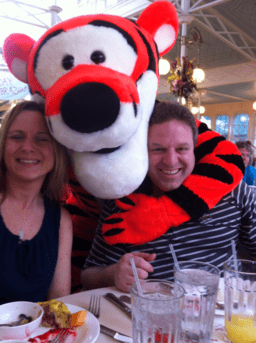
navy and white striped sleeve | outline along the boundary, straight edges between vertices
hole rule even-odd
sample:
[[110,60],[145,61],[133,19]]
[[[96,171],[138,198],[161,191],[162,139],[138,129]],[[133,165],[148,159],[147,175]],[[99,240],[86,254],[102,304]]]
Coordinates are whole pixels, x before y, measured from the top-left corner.
[[240,205],[242,210],[241,219],[240,240],[246,249],[247,249],[251,256],[256,257],[256,219],[255,196],[251,189],[247,184],[242,181],[237,188],[233,192],[233,194],[239,207]]

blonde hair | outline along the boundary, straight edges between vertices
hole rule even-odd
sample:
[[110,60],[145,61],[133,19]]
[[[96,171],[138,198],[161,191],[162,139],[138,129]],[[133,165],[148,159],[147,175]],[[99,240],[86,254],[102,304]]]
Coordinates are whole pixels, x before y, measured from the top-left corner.
[[[69,159],[66,148],[61,145],[51,136],[54,151],[54,155],[55,161],[53,169],[47,174],[41,189],[41,194],[51,200],[59,203],[61,199],[61,195],[64,184],[68,182],[68,173]],[[0,187],[0,191],[3,195],[2,201],[5,198],[7,190],[6,168],[4,158],[4,154],[6,141],[8,132],[10,127],[17,117],[22,111],[36,111],[42,114],[44,118],[44,105],[40,104],[30,101],[22,101],[9,109],[2,117],[0,132],[0,181],[1,179]]]

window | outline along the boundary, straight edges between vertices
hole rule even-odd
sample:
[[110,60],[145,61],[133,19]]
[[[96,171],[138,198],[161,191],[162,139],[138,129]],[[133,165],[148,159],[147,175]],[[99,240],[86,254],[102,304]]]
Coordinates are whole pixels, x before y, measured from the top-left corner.
[[229,120],[229,116],[225,115],[221,115],[217,117],[216,122],[216,128],[215,130],[227,139],[228,135]]
[[233,141],[235,142],[241,140],[247,140],[248,134],[249,116],[246,114],[240,114],[236,116],[234,122],[234,126]]
[[201,116],[200,119],[201,122],[205,123],[208,127],[209,128],[211,129],[211,117],[209,116]]

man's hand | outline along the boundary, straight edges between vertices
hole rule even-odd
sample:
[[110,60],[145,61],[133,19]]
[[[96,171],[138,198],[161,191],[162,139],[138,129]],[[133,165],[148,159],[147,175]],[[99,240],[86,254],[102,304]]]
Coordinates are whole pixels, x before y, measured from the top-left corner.
[[133,283],[135,283],[135,278],[134,278],[131,264],[130,259],[133,258],[135,263],[139,279],[142,280],[146,279],[148,277],[148,273],[153,272],[153,268],[149,262],[153,261],[156,257],[155,253],[151,254],[139,252],[133,253],[128,253],[122,256],[118,263],[116,265],[116,272],[114,278],[115,282],[115,286],[122,291],[130,292],[130,288]]

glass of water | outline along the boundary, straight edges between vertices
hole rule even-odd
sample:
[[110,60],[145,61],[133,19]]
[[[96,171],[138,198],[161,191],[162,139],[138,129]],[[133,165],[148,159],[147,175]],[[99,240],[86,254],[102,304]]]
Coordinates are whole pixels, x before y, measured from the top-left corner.
[[188,262],[179,262],[179,269],[175,268],[174,273],[175,282],[183,286],[185,290],[184,303],[181,327],[181,342],[185,342],[190,341],[194,343],[206,343],[210,342],[212,332],[218,287],[220,272],[218,268],[210,264],[196,261],[192,261]]
[[141,282],[142,295],[139,294],[136,284],[133,284],[131,288],[132,310],[133,340],[134,343],[156,343],[169,342],[176,343],[180,342],[180,328],[183,304],[184,290],[181,286],[169,281],[148,279]]

